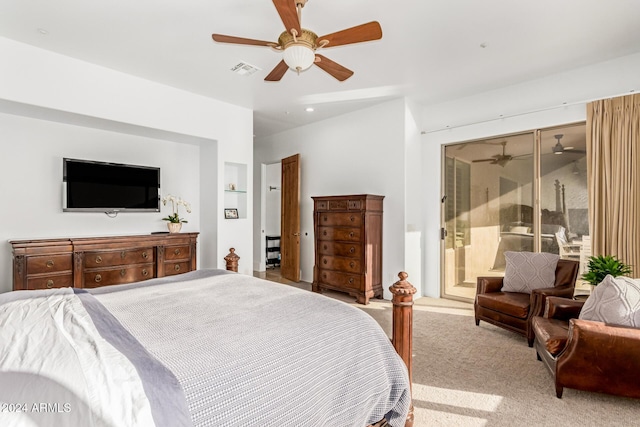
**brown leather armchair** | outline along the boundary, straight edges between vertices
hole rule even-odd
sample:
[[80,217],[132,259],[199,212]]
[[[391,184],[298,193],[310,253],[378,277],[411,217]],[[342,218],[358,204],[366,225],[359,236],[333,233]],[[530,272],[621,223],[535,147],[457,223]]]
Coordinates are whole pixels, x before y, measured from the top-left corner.
[[532,320],[532,327],[535,337],[535,344],[538,360],[542,360],[554,378],[557,398],[561,398],[565,387],[587,391],[600,392],[622,396],[640,398],[640,383],[637,376],[640,371],[640,329],[606,324],[601,322],[578,319],[579,313],[584,302],[561,298],[549,297],[546,301],[547,307],[543,316],[535,316]]
[[553,296],[571,298],[573,295],[579,267],[579,262],[572,260],[560,259],[557,263],[554,286],[549,288],[537,289],[530,294],[513,292],[502,292],[503,277],[477,277],[477,290],[474,305],[476,326],[481,320],[520,334],[526,337],[529,347],[533,346],[534,336],[531,326],[531,317],[538,315],[542,315],[544,310],[546,297]]

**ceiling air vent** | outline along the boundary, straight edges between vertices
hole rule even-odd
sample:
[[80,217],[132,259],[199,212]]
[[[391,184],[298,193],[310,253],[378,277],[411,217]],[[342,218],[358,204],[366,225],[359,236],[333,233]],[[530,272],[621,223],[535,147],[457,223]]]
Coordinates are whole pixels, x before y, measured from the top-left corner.
[[247,76],[252,74],[261,69],[245,62],[241,62],[231,68],[231,71],[236,73],[237,74],[242,75],[246,75]]

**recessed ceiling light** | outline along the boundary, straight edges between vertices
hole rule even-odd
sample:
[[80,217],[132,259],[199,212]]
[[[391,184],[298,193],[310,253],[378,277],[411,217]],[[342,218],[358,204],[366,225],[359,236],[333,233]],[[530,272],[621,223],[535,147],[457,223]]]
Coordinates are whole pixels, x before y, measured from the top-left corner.
[[304,110],[307,112],[313,112],[314,110],[314,108],[312,107],[308,107]]
[[40,34],[44,35],[48,35],[49,33],[46,29],[40,28],[37,29],[37,30]]

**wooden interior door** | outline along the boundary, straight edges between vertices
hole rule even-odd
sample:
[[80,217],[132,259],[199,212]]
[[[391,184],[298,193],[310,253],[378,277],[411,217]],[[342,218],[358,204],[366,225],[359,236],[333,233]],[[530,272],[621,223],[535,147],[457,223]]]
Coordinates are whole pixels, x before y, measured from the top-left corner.
[[299,153],[281,160],[281,165],[282,169],[281,176],[281,262],[281,274],[283,278],[296,282],[300,282],[300,172]]

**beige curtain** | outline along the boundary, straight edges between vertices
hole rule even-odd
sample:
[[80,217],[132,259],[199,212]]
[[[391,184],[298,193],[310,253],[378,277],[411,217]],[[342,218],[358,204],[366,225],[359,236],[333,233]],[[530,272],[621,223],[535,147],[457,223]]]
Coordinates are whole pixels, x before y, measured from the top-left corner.
[[614,255],[633,267],[633,277],[640,277],[640,94],[590,102],[587,106],[587,168],[589,199],[589,220],[592,249],[592,255]]

